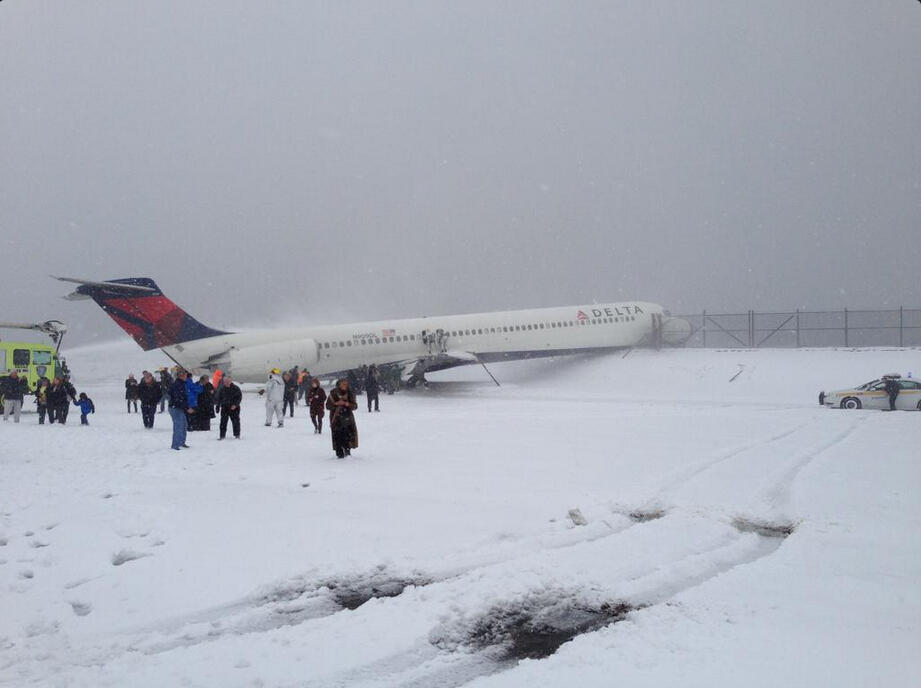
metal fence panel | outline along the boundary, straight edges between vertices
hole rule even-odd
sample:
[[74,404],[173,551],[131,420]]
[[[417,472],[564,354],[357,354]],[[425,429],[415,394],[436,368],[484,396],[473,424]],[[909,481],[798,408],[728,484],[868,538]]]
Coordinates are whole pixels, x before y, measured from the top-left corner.
[[692,347],[723,348],[744,347],[748,348],[767,347],[921,347],[921,309],[892,309],[868,310],[810,311],[723,313],[704,312],[679,316],[688,319],[694,331],[685,346]]

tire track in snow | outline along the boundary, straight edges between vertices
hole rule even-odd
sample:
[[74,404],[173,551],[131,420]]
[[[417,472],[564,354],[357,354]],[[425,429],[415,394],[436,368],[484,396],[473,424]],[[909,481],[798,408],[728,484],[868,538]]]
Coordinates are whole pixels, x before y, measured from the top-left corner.
[[793,460],[790,466],[774,484],[763,491],[763,499],[773,508],[784,507],[789,504],[790,491],[799,473],[815,459],[847,441],[859,428],[867,420],[865,415],[852,420],[848,427],[817,447],[803,453]]
[[663,495],[691,481],[701,474],[718,466],[738,456],[767,446],[783,440],[814,424],[817,418],[814,417],[808,421],[767,437],[740,446],[720,454],[714,458],[703,460],[683,471],[677,476],[663,485],[658,491],[657,495]]
[[[616,512],[611,516],[623,519],[617,526],[601,520],[586,527],[576,527],[563,532],[533,537],[520,544],[513,554],[478,555],[466,557],[462,562],[426,572],[418,571],[403,574],[385,569],[347,576],[309,575],[293,578],[264,588],[240,600],[169,620],[165,623],[146,626],[123,632],[121,636],[131,636],[125,651],[138,651],[148,654],[157,654],[219,640],[227,636],[266,632],[323,618],[347,609],[355,609],[367,600],[398,596],[406,586],[429,585],[458,578],[468,573],[532,556],[538,552],[548,552],[574,547],[616,535],[642,522],[639,518]],[[346,590],[350,585],[358,589],[352,597]]]
[[[503,613],[514,612],[519,600],[511,600],[506,608],[500,603],[480,614],[447,622],[432,630],[429,642],[335,675],[289,684],[289,688],[377,688],[396,686],[407,688],[457,688],[479,677],[513,669],[519,662],[501,642],[501,633],[494,644],[481,647],[472,639],[477,628],[482,628],[482,620],[492,614],[501,619]],[[667,603],[682,593],[707,583],[736,568],[752,563],[772,554],[783,543],[783,538],[758,535],[748,530],[739,530],[732,535],[709,546],[672,561],[655,558],[648,562],[642,574],[623,581],[624,594],[616,597],[611,603],[621,605],[631,613],[641,613],[644,609]],[[535,593],[537,604],[526,613],[547,625],[546,610],[540,607],[542,599],[550,606],[566,600],[567,590]],[[597,632],[630,616],[625,614],[607,623],[603,621],[585,632]],[[507,625],[510,634],[521,627],[520,608]],[[579,589],[569,590],[574,606],[580,607]],[[480,570],[478,579],[470,582],[473,587],[482,584],[483,574]],[[416,601],[390,600],[395,605],[416,603]],[[552,649],[545,656],[553,654],[559,646],[558,638]],[[446,594],[445,605],[451,607],[451,596]],[[430,599],[438,592],[432,589],[426,596]],[[572,637],[585,634],[577,631]]]

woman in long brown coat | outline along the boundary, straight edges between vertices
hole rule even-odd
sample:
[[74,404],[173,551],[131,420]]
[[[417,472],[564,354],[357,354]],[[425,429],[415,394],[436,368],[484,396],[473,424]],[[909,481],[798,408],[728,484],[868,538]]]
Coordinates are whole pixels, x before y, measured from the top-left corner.
[[348,381],[344,379],[340,379],[327,398],[326,407],[331,411],[330,424],[333,448],[338,458],[343,458],[350,455],[350,450],[358,447],[358,440],[357,427],[353,412],[358,408],[354,393],[350,389]]

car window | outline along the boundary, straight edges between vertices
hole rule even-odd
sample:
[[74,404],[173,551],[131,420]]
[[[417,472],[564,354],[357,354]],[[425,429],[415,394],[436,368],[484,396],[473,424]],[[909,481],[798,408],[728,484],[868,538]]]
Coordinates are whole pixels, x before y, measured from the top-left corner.
[[921,389],[921,384],[915,381],[909,380],[901,380],[900,383],[901,388],[907,390],[914,390]]
[[873,384],[868,387],[868,389],[872,391],[883,390],[885,387],[885,383],[880,381]]

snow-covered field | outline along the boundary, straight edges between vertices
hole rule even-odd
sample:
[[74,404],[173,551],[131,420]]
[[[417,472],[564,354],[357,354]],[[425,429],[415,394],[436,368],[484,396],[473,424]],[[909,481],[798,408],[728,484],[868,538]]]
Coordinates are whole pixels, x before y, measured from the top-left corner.
[[818,390],[857,384],[887,372],[921,372],[921,350],[662,351],[493,366],[501,389],[475,367],[436,375],[429,390],[382,397],[382,413],[358,415],[362,447],[349,460],[335,460],[327,436],[314,436],[302,406],[284,429],[264,428],[261,398],[245,395],[242,441],[216,442],[216,432],[190,434],[191,450],[171,452],[166,414],[151,432],[123,408],[123,377],[162,362],[122,341],[69,352],[77,386],[96,400],[97,412],[86,429],[72,412],[69,426],[38,426],[35,414],[0,429],[0,684],[14,686],[489,686],[908,686],[921,684],[921,414],[829,411],[817,405]]

